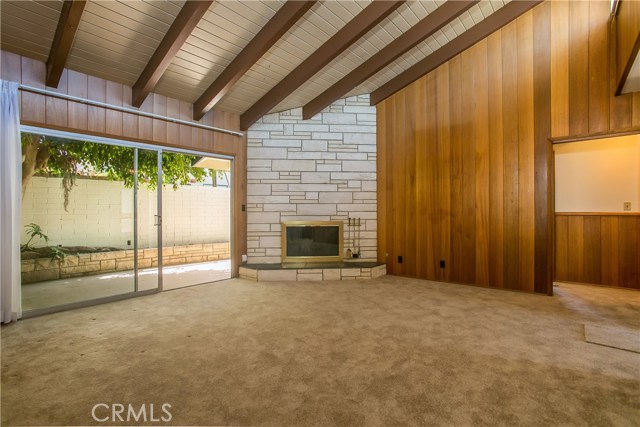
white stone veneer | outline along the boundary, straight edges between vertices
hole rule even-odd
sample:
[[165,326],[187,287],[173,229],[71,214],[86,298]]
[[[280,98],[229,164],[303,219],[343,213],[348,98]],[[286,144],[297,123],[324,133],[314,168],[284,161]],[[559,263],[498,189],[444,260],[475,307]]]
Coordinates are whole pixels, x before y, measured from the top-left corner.
[[369,95],[361,95],[339,100],[309,120],[302,120],[302,108],[266,115],[248,129],[247,198],[248,223],[247,238],[248,263],[277,263],[281,261],[281,222],[293,220],[345,220],[345,247],[347,243],[347,220],[349,216],[361,219],[360,238],[360,260],[376,260],[376,108],[369,105]]

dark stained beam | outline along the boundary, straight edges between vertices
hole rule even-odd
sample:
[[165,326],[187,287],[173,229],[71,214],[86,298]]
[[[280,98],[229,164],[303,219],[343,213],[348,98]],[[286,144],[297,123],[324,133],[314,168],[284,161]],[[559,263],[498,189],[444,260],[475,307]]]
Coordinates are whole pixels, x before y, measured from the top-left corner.
[[488,17],[425,58],[406,70],[398,76],[371,93],[370,104],[374,105],[385,99],[441,65],[512,21],[538,4],[543,0],[513,0]]
[[408,51],[430,36],[474,5],[480,0],[461,1],[457,0],[449,0],[378,52],[303,107],[303,119],[309,119],[336,100],[344,95]]
[[155,87],[174,57],[213,2],[213,0],[200,0],[196,1],[186,1],[167,32],[136,82],[133,86],[132,91],[132,105],[136,107],[140,107],[148,95]]
[[288,0],[276,13],[272,18],[247,45],[235,59],[225,69],[200,97],[196,101],[193,108],[194,114],[194,120],[199,120],[211,109],[230,91],[233,86],[274,44],[317,2],[313,1]]
[[68,0],[64,2],[46,65],[46,85],[57,88],[75,37],[86,4],[86,0]]
[[315,74],[328,64],[351,45],[379,23],[401,5],[405,1],[386,1],[378,0],[371,3],[354,18],[349,22],[275,86],[264,96],[241,115],[241,129],[245,130],[257,120],[289,95]]

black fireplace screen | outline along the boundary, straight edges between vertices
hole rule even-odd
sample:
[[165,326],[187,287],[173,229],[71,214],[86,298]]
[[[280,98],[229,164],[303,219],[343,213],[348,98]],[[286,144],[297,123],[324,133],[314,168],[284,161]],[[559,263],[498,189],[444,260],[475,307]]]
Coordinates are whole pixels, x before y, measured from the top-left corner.
[[338,226],[287,226],[286,231],[286,257],[317,257],[340,256],[340,230]]

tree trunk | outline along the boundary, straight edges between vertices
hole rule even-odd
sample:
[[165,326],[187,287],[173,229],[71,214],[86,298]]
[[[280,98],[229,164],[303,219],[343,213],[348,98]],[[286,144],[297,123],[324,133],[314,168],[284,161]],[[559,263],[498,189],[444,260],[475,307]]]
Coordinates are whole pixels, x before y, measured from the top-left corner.
[[32,178],[37,171],[45,167],[50,156],[49,147],[47,141],[41,141],[41,136],[30,134],[25,136],[26,140],[22,145],[22,196],[24,199],[24,195]]

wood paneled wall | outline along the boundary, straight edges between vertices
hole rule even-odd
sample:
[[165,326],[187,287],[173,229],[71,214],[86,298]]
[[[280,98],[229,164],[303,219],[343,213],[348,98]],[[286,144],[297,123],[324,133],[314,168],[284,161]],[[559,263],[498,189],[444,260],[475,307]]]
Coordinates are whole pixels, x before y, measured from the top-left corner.
[[[552,157],[549,139],[553,137],[601,134],[640,126],[640,93],[613,98],[615,86],[615,61],[611,62],[608,1],[574,2],[545,2],[378,105],[378,260],[386,263],[389,274],[543,293],[552,293],[553,243]],[[445,261],[445,268],[440,268],[439,260]]]
[[595,284],[640,289],[640,213],[626,214],[556,213],[555,280]]
[[[21,120],[23,124],[152,144],[162,146],[189,149],[214,154],[234,155],[234,245],[232,249],[234,257],[233,271],[237,274],[238,264],[242,254],[246,254],[246,212],[242,211],[242,206],[246,204],[246,138],[106,109],[27,92],[21,92]],[[64,69],[58,89],[45,87],[46,64],[42,62],[8,52],[2,50],[2,79],[16,81],[26,85],[131,108],[132,87],[66,69]],[[156,94],[150,94],[139,110],[191,121],[192,115],[192,104]],[[199,122],[209,125],[239,131],[239,115],[212,110]]]

